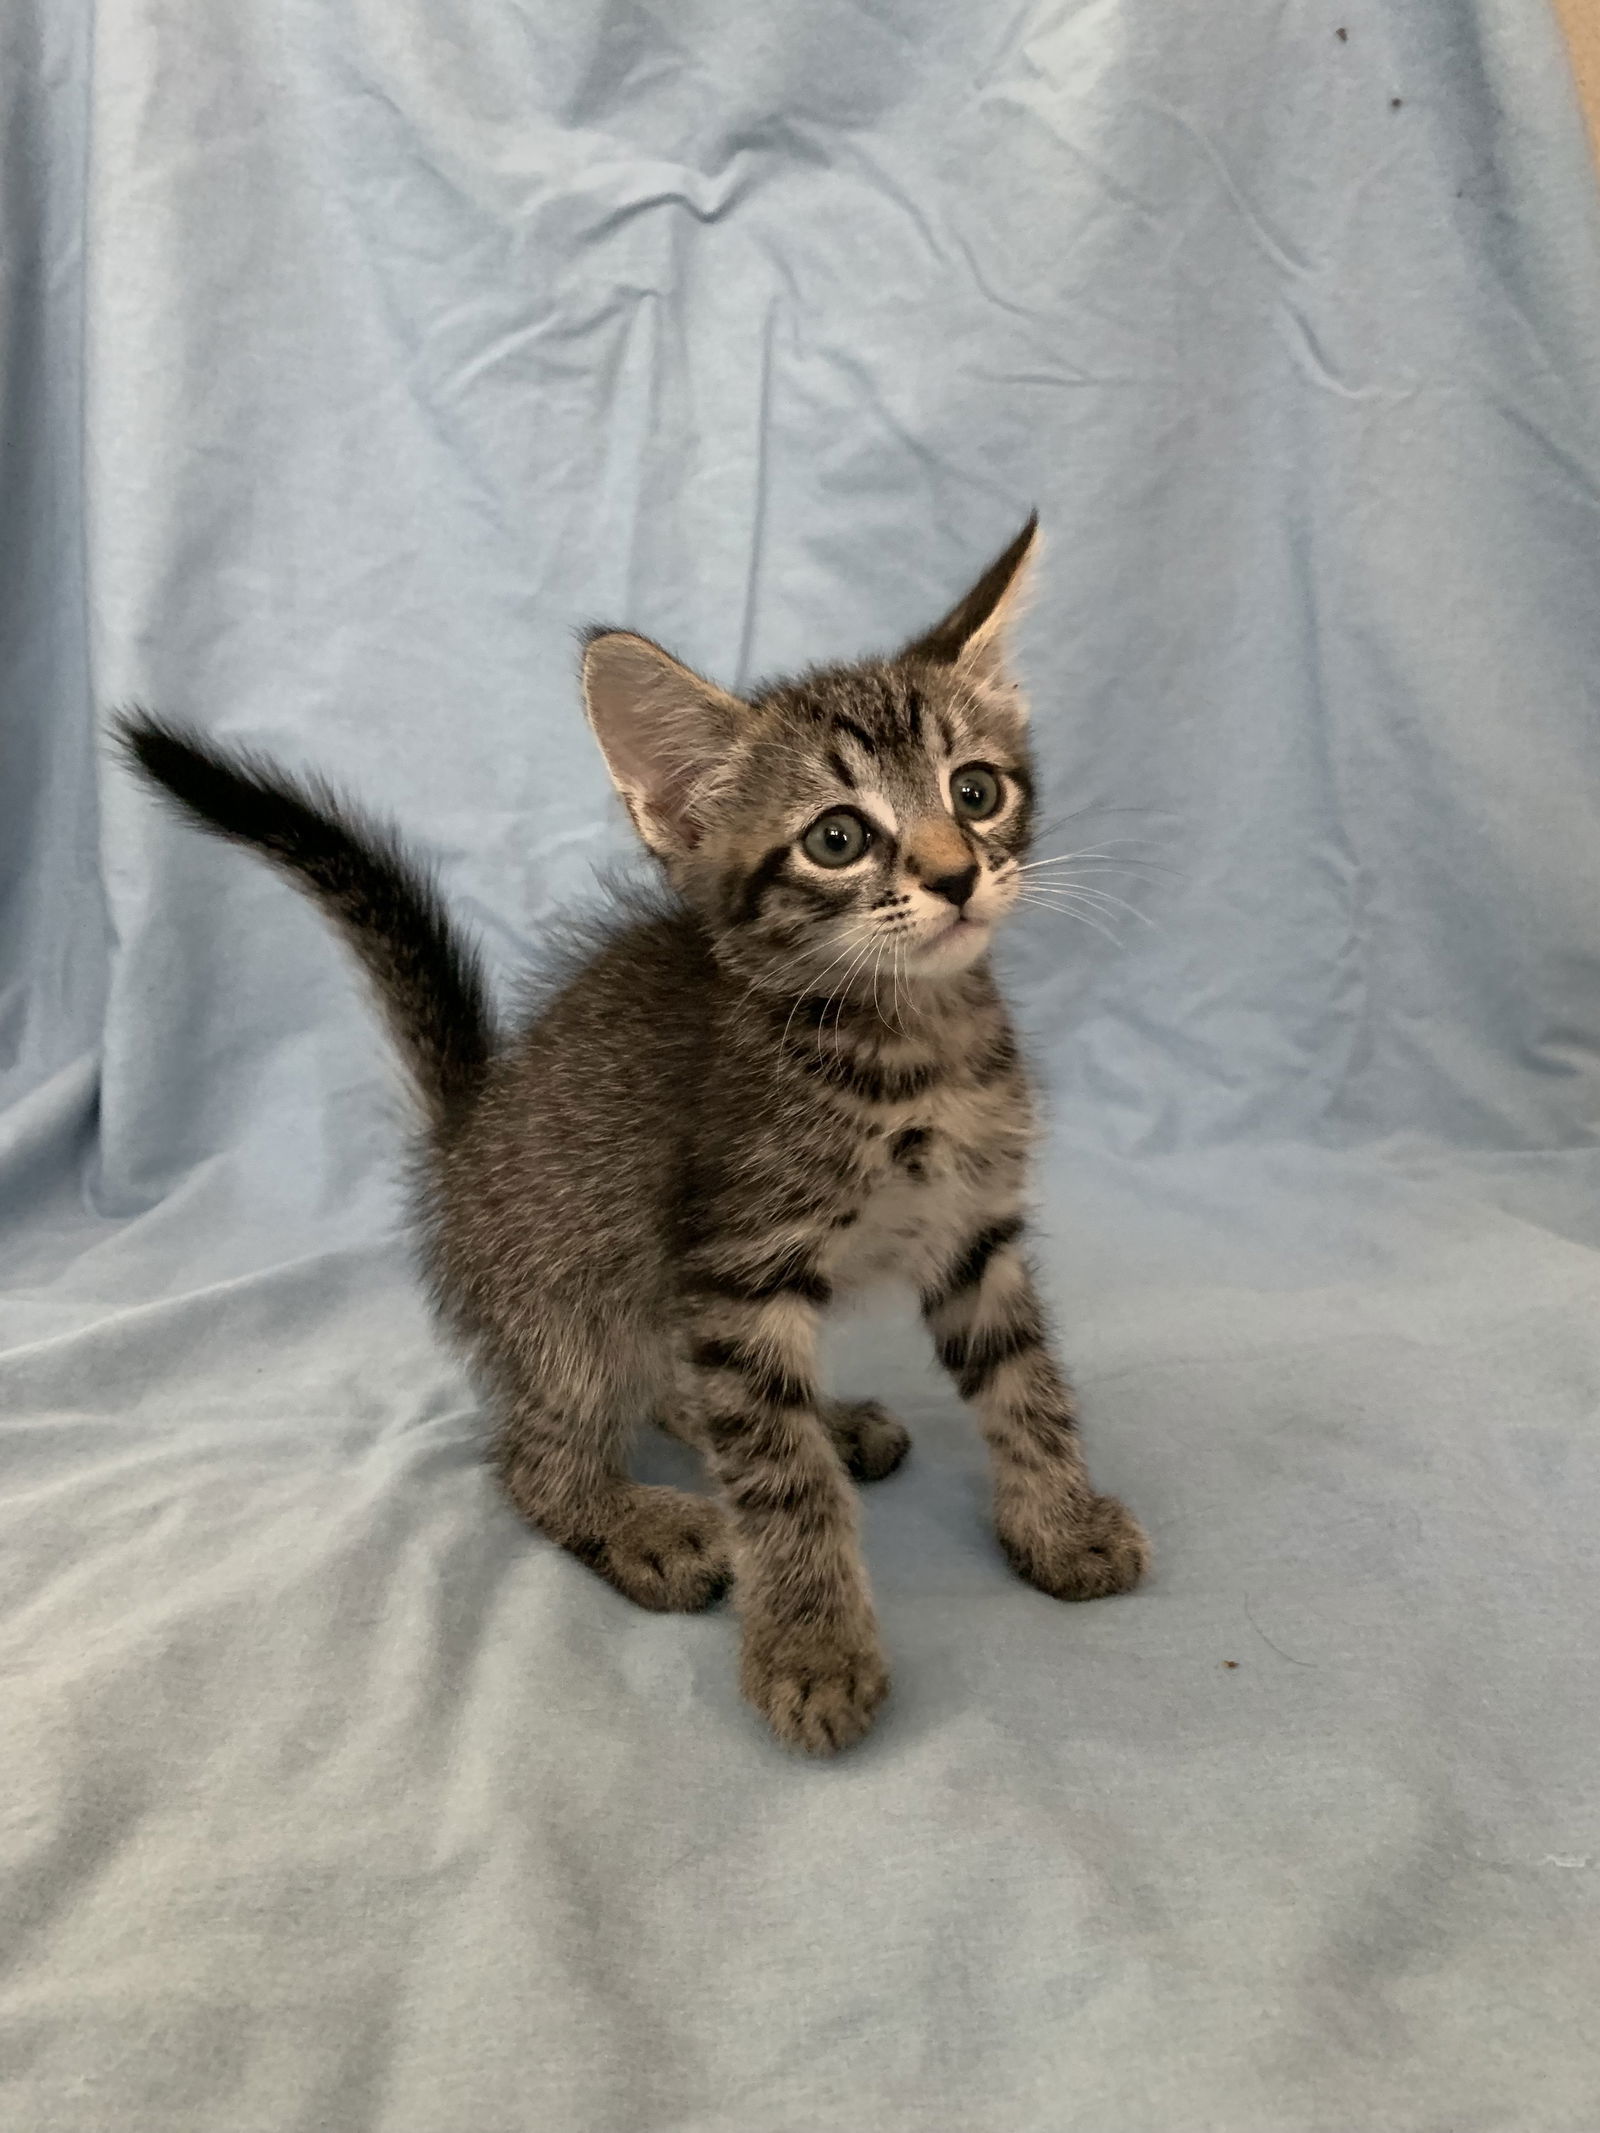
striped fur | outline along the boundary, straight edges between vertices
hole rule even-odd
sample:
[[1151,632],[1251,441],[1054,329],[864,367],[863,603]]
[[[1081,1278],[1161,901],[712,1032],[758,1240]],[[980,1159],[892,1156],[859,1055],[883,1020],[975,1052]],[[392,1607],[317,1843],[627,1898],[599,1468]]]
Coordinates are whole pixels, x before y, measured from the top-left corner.
[[[426,1104],[421,1235],[440,1310],[479,1368],[496,1411],[496,1466],[525,1518],[642,1606],[699,1609],[732,1582],[743,1625],[743,1689],[785,1742],[825,1754],[863,1734],[888,1687],[849,1484],[891,1472],[908,1448],[903,1426],[873,1403],[828,1401],[817,1388],[817,1330],[827,1308],[867,1284],[892,1277],[915,1288],[940,1358],[977,1415],[992,1455],[998,1537],[1021,1575],[1065,1599],[1123,1590],[1141,1573],[1145,1542],[1122,1506],[1095,1494],[1024,1252],[1023,1200],[1033,1127],[1030,1089],[985,951],[1014,898],[1033,817],[1025,716],[997,639],[1032,538],[1031,526],[939,626],[897,658],[813,673],[739,703],[635,637],[598,636],[587,666],[589,712],[634,819],[668,876],[660,905],[624,910],[556,974],[520,1035],[493,1042],[472,956],[453,938],[420,872],[325,793],[146,721],[131,732],[138,761],[196,817],[267,855],[342,925],[374,979]],[[649,1417],[703,1451],[717,1498],[640,1485],[626,1470],[632,1434]],[[807,858],[806,828],[837,807],[858,809],[873,833],[861,857],[835,870]],[[989,765],[1004,801],[988,821],[959,815],[954,771]]]

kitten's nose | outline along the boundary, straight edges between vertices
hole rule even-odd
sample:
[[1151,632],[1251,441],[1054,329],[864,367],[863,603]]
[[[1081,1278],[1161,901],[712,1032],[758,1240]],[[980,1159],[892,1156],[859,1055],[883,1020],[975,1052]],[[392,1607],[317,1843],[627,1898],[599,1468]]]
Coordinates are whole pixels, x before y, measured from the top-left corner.
[[979,869],[976,863],[971,863],[962,870],[945,874],[924,884],[929,892],[946,899],[959,911],[967,902],[978,879]]

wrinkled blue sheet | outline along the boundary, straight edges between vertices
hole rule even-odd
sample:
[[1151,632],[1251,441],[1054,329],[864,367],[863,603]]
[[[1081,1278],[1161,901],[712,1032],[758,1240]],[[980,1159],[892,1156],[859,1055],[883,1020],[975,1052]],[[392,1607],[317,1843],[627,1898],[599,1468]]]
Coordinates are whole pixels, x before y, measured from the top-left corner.
[[[0,2120],[10,2133],[504,2132],[1341,2133],[1590,2133],[1600,2121],[1600,1648],[1594,1527],[1600,1504],[1600,216],[1555,30],[1522,0],[1059,4],[241,0],[214,9],[13,0],[0,19],[0,888]],[[1105,932],[1032,911],[1011,962],[1054,1120],[1040,1196],[1048,1281],[1082,1387],[1097,1469],[1148,1521],[1159,1566],[1137,1597],[1066,1611],[1009,1578],[985,1533],[979,1452],[906,1324],[843,1328],[832,1367],[909,1414],[918,1449],[866,1512],[897,1694],[870,1742],[830,1768],[785,1760],[735,1698],[732,1621],[647,1618],[515,1524],[479,1463],[480,1414],[428,1325],[398,1231],[402,1113],[380,1039],[334,946],[285,888],[160,816],[103,754],[105,707],[135,697],[349,782],[416,834],[506,980],[624,839],[575,705],[573,626],[596,617],[647,628],[727,681],[889,642],[931,617],[1037,501],[1050,543],[1025,641],[1059,850],[1095,851]]]

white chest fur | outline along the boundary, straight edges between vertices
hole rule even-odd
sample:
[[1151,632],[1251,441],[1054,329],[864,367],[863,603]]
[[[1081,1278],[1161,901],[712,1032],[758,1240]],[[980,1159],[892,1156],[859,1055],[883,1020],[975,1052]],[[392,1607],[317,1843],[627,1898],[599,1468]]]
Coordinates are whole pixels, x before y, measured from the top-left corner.
[[946,1270],[954,1253],[984,1224],[1015,1208],[1021,1190],[1030,1131],[1026,1101],[1012,1085],[996,1091],[961,1087],[938,1090],[895,1107],[875,1130],[867,1157],[871,1182],[866,1199],[854,1223],[840,1231],[826,1259],[825,1273],[837,1292],[847,1292],[890,1280],[924,1288]]

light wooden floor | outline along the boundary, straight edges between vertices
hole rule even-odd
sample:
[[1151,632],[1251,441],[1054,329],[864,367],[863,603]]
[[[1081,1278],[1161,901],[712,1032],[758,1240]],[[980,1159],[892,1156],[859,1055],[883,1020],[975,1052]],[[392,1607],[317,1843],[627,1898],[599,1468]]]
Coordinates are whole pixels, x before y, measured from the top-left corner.
[[1600,164],[1600,0],[1554,0],[1556,11],[1565,32],[1581,99],[1587,114],[1591,143]]

